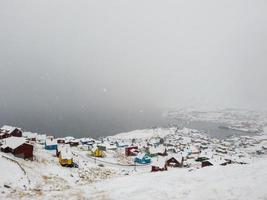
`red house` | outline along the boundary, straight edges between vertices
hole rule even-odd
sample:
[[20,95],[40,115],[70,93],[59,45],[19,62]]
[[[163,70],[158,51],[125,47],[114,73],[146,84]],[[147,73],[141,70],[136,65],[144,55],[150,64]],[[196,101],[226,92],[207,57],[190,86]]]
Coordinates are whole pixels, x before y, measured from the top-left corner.
[[125,150],[125,155],[128,156],[134,156],[138,154],[139,152],[138,147],[136,146],[129,146],[131,147],[126,147]]
[[0,128],[0,139],[1,139],[13,136],[16,137],[22,137],[22,129],[17,127],[15,127],[4,125],[4,126]]
[[26,139],[21,137],[10,137],[3,140],[3,143],[1,147],[1,151],[5,152],[6,153],[12,153],[14,156],[25,159],[33,159],[33,145],[26,143]]

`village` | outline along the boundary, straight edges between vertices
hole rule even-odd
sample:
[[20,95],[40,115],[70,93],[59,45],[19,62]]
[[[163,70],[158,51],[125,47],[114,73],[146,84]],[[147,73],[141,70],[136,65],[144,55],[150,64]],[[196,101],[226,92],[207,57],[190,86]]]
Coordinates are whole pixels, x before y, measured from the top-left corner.
[[185,128],[174,127],[139,130],[107,137],[95,139],[90,137],[84,138],[75,138],[71,136],[58,138],[51,135],[32,133],[17,127],[4,125],[0,130],[0,153],[1,161],[16,163],[24,173],[27,180],[19,186],[11,181],[4,182],[0,187],[5,192],[2,194],[7,194],[12,191],[19,191],[31,195],[36,195],[36,191],[60,191],[75,185],[84,185],[116,177],[121,177],[131,175],[152,173],[173,170],[185,170],[189,171],[200,170],[207,167],[233,165],[246,165],[252,163],[254,158],[264,155],[267,151],[267,135],[232,137],[226,138],[222,140],[212,138],[201,131]]

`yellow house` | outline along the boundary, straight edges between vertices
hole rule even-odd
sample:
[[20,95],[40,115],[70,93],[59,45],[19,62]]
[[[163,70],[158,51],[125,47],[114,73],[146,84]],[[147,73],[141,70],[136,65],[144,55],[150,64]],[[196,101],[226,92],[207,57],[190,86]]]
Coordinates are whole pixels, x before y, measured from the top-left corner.
[[97,147],[93,147],[95,148],[92,148],[91,152],[91,156],[96,157],[104,157],[104,152],[100,149]]
[[59,154],[59,163],[63,166],[73,166],[73,159],[71,150],[68,148],[62,148]]

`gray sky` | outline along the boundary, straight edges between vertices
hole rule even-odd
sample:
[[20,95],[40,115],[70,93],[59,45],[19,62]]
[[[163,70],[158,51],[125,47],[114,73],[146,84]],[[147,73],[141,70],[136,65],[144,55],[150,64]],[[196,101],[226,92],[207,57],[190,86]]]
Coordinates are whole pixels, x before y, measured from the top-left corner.
[[267,87],[266,83],[267,61],[267,0],[226,0],[222,1],[208,0],[199,1],[177,0],[170,1],[146,0],[127,1],[127,0],[106,1],[78,0],[68,1],[42,0],[38,1],[34,0],[0,0],[0,87],[1,93],[0,100],[2,112],[12,108],[18,112],[30,110],[49,111],[67,111],[71,113],[79,111],[92,112],[104,110],[135,111],[143,110],[164,109],[177,106],[202,104],[261,109],[267,109]]

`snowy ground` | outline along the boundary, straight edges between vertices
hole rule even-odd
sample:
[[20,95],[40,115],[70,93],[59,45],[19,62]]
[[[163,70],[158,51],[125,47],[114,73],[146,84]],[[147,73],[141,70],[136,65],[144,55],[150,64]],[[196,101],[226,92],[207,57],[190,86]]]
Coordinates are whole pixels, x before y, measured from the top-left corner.
[[[237,148],[241,151],[248,153],[252,158],[250,164],[244,165],[233,164],[225,166],[215,166],[203,168],[168,168],[168,171],[162,172],[150,172],[152,166],[128,166],[123,164],[131,163],[131,159],[123,155],[123,149],[115,151],[106,151],[106,157],[95,159],[89,156],[88,152],[79,147],[71,147],[74,154],[74,161],[79,164],[79,168],[67,168],[60,165],[54,151],[49,151],[45,150],[43,145],[35,144],[34,153],[36,160],[32,161],[28,161],[14,157],[10,154],[0,153],[0,199],[84,199],[107,200],[117,200],[121,199],[134,200],[140,200],[144,199],[153,200],[169,199],[189,200],[210,199],[233,200],[237,199],[244,200],[263,200],[267,199],[267,158],[266,154],[258,155],[254,153],[267,142],[267,128],[264,128],[265,134],[253,137],[241,138],[237,138],[236,144],[239,144],[239,140],[245,143]],[[187,135],[191,130],[185,129],[178,131],[172,128],[166,129],[141,130],[120,134],[109,138],[118,139],[129,140],[133,139],[146,140],[154,136],[161,137],[183,133]],[[7,157],[15,161],[7,159]]]
[[[253,164],[247,165],[234,165],[222,167],[210,167],[199,169],[192,171],[188,171],[188,169],[172,169],[166,172],[154,173],[147,173],[121,177],[113,178],[99,182],[83,185],[82,186],[76,185],[72,187],[63,187],[60,191],[54,190],[50,191],[30,194],[30,193],[15,192],[11,195],[5,196],[6,199],[29,199],[33,197],[36,199],[80,199],[112,200],[123,199],[135,200],[148,199],[158,200],[165,199],[184,199],[189,200],[206,199],[227,200],[240,199],[244,200],[267,199],[266,181],[267,179],[267,161],[266,157],[261,159],[257,159]],[[18,178],[17,176],[14,180]]]

